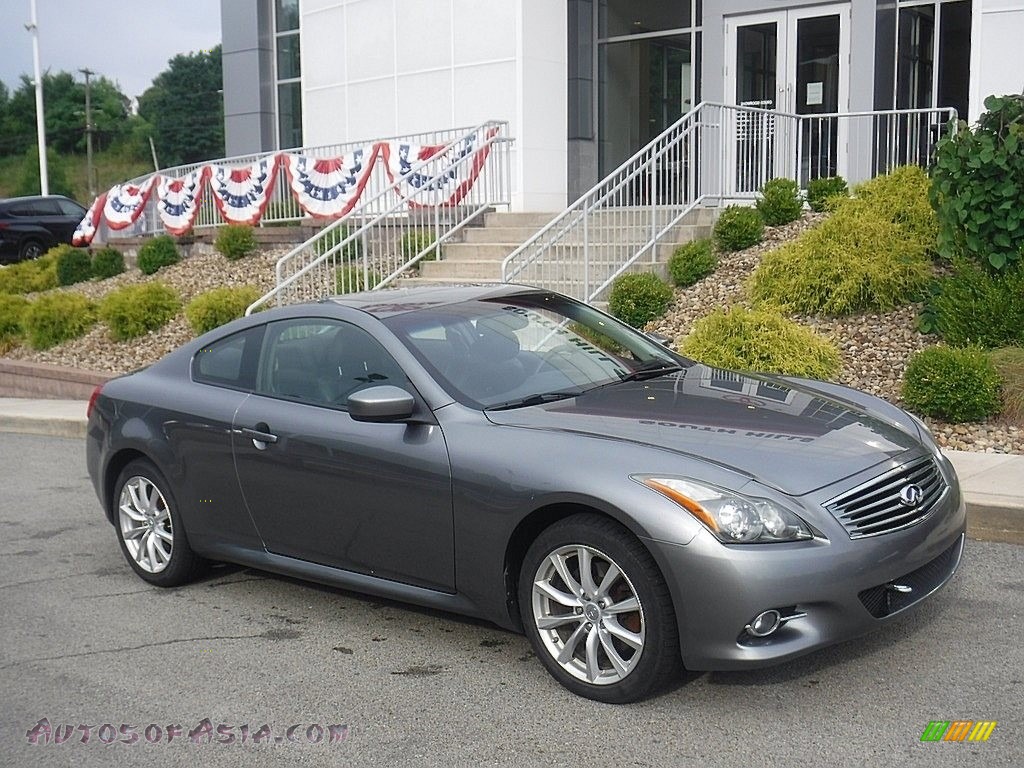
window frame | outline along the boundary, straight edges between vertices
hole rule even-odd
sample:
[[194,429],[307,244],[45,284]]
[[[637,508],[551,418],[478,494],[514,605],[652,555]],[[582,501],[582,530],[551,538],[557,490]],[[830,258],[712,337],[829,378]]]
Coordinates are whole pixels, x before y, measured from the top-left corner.
[[[190,377],[193,383],[241,392],[253,393],[255,388],[256,372],[266,328],[266,324],[260,324],[228,334],[197,350],[190,359]],[[202,375],[199,370],[201,355],[216,346],[247,335],[243,343],[243,350],[240,366],[240,378],[244,372],[244,377],[232,384],[228,380]]]

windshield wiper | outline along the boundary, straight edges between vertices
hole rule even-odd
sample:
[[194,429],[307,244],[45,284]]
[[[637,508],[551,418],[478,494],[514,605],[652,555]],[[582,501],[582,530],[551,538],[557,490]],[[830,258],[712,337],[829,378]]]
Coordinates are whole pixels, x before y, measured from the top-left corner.
[[486,411],[497,411],[543,404],[560,400],[576,397],[583,394],[584,390],[577,389],[533,394],[525,397],[489,406],[484,409]]
[[668,373],[678,372],[684,368],[680,364],[661,358],[654,358],[643,363],[621,378],[621,381],[637,381],[650,378],[655,378]]

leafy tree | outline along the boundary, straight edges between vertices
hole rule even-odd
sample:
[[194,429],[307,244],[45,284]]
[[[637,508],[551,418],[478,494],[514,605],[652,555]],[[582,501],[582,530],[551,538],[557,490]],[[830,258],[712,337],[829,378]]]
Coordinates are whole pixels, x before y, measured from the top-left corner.
[[170,60],[168,68],[155,78],[151,87],[138,98],[139,115],[152,126],[159,162],[164,167],[223,157],[224,151],[221,47],[217,46],[209,51],[177,55]]
[[[25,152],[18,182],[14,190],[14,196],[39,195],[41,191],[39,164],[38,145],[34,144]],[[58,194],[74,198],[72,187],[68,177],[65,163],[52,148],[47,147],[47,164],[48,190],[50,194]]]

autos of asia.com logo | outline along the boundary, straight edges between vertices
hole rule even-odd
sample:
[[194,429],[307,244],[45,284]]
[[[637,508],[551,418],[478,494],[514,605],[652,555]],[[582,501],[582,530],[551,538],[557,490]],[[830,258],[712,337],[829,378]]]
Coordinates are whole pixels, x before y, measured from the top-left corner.
[[930,721],[919,738],[923,742],[951,741],[956,742],[980,742],[987,741],[997,725],[997,721]]
[[51,724],[47,718],[42,718],[25,733],[29,743],[35,745],[74,743],[111,745],[117,743],[127,745],[169,743],[176,741],[196,744],[271,744],[335,744],[343,742],[349,737],[348,725],[296,724],[276,732],[266,724],[253,728],[246,724],[236,725],[216,724],[207,717],[199,721],[194,728],[186,730],[180,725],[174,724],[163,726],[151,723],[145,727],[127,724],[78,725],[61,723]]

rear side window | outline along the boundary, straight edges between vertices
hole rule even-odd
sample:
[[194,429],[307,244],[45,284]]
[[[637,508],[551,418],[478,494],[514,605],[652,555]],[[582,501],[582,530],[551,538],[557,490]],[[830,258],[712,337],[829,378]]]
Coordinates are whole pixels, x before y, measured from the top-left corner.
[[57,215],[61,212],[54,200],[36,200],[12,204],[8,210],[11,215],[16,216],[38,216]]
[[84,217],[86,212],[82,207],[72,201],[64,199],[59,199],[56,201],[62,213],[69,216],[76,216],[80,218]]
[[254,388],[261,341],[265,326],[257,326],[221,339],[197,351],[193,359],[192,368],[193,380],[202,383],[249,391]]

